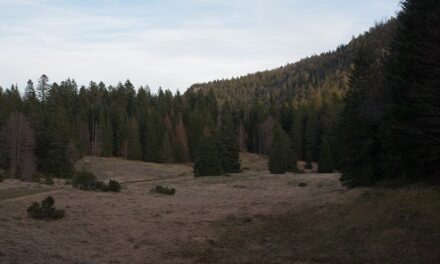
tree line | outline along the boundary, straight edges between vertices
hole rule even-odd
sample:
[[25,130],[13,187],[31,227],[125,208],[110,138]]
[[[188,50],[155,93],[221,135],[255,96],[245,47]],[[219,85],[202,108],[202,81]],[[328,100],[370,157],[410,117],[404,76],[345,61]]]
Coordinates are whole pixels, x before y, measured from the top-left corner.
[[305,160],[309,169],[312,161],[318,162],[318,172],[342,171],[342,181],[352,186],[369,185],[385,179],[418,179],[423,175],[438,175],[439,167],[439,82],[439,1],[418,1],[406,0],[397,18],[377,24],[365,33],[332,51],[310,57],[274,70],[252,74],[238,78],[194,85],[183,95],[160,89],[154,95],[147,86],[135,89],[130,81],[113,86],[92,82],[86,87],[80,87],[72,80],[49,84],[48,76],[42,75],[36,86],[30,80],[22,96],[15,85],[6,90],[0,89],[0,120],[2,147],[0,154],[0,168],[14,176],[29,177],[36,171],[65,178],[72,174],[74,161],[85,155],[110,156],[153,162],[194,162],[195,176],[214,175],[240,171],[239,151],[270,155],[268,168],[274,173],[297,171],[296,160]]
[[[67,80],[60,83],[49,83],[49,78],[43,74],[36,85],[29,79],[23,95],[20,94],[18,87],[14,85],[9,89],[0,89],[0,137],[2,148],[0,152],[0,167],[4,174],[30,180],[36,172],[57,177],[70,177],[74,172],[73,166],[76,160],[85,155],[91,155],[107,157],[119,157],[134,160],[167,163],[196,161],[195,171],[197,176],[221,174],[240,171],[238,140],[236,136],[236,122],[233,110],[225,106],[220,110],[213,95],[200,93],[189,96],[183,96],[178,92],[174,94],[167,90],[159,89],[156,94],[152,94],[147,86],[135,89],[130,81],[113,86],[106,87],[104,83],[92,83],[87,87],[79,87],[74,80]],[[205,151],[211,152],[217,155],[206,155]]]

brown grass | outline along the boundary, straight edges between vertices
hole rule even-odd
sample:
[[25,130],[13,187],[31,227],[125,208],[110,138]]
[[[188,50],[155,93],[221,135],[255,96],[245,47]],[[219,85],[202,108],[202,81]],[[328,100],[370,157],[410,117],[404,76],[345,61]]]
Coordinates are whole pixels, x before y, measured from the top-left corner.
[[[120,193],[105,193],[80,191],[56,179],[54,186],[8,180],[0,184],[0,263],[317,263],[400,263],[428,263],[439,260],[439,253],[434,250],[439,247],[439,235],[440,195],[438,191],[425,187],[402,188],[397,190],[381,189],[362,189],[348,190],[339,184],[338,174],[297,174],[271,175],[266,171],[266,157],[247,154],[242,156],[243,166],[250,167],[247,171],[229,176],[193,178],[191,165],[166,165],[100,158],[87,158],[76,165],[93,171],[102,179],[114,178],[125,183]],[[53,222],[35,221],[27,216],[26,209],[32,202],[41,200],[50,194],[55,198],[57,208],[66,209],[66,218]],[[169,186],[176,189],[175,196],[166,196],[149,192],[157,185]],[[307,182],[307,187],[298,187],[299,182]]]

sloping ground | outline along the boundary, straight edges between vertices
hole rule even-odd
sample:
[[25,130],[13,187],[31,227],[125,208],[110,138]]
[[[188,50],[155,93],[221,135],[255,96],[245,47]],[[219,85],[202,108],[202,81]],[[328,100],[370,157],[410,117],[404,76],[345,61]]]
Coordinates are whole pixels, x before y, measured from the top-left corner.
[[[99,173],[101,177],[116,177],[125,183],[120,193],[85,192],[59,182],[50,187],[10,180],[0,183],[0,192],[12,192],[18,188],[37,191],[30,195],[10,196],[0,201],[0,263],[224,263],[426,263],[434,263],[439,260],[440,191],[425,187],[414,187],[395,190],[383,189],[362,189],[348,190],[339,184],[338,174],[302,174],[270,175],[264,168],[265,157],[242,156],[242,164],[250,168],[243,173],[220,177],[192,178],[191,167],[186,165],[165,165],[126,161],[117,159],[91,158],[84,166]],[[44,199],[49,194],[55,198],[57,208],[65,208],[67,217],[53,222],[38,221],[27,217],[26,209],[32,202]],[[173,187],[177,190],[175,196],[166,196],[149,192],[157,184]],[[299,187],[298,183],[307,183],[307,187]],[[132,180],[147,180],[138,183]]]
[[294,207],[286,206],[286,212],[281,214],[259,215],[244,217],[232,217],[212,224],[217,231],[218,239],[209,244],[205,243],[189,243],[183,247],[182,253],[195,259],[194,263],[409,263],[440,263],[440,190],[428,187],[411,186],[395,190],[378,188],[360,191],[360,195],[350,197],[349,193],[343,193],[338,201],[322,201],[312,205],[307,203]]
[[167,178],[179,176],[192,176],[192,167],[188,164],[163,164],[134,161],[127,160],[116,158],[88,157],[84,157],[82,160],[78,161],[75,167],[78,170],[85,170],[93,172],[98,177],[103,180],[111,179],[115,179],[121,182],[132,181],[150,180]]

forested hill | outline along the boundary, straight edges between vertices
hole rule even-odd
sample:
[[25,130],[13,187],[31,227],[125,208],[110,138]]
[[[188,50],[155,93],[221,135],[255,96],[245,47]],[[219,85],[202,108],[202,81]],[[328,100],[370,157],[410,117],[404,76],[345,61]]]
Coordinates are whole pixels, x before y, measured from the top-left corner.
[[220,103],[227,101],[246,108],[257,102],[263,105],[269,105],[277,104],[292,100],[299,102],[313,98],[324,96],[336,96],[340,98],[344,95],[347,89],[347,80],[354,61],[361,46],[365,44],[377,50],[385,50],[385,46],[392,35],[396,22],[395,18],[386,22],[378,24],[365,33],[351,40],[349,44],[339,46],[336,50],[312,56],[291,64],[272,70],[265,71],[227,80],[218,80],[206,83],[200,83],[192,85],[187,92],[192,92],[212,90],[216,96]]

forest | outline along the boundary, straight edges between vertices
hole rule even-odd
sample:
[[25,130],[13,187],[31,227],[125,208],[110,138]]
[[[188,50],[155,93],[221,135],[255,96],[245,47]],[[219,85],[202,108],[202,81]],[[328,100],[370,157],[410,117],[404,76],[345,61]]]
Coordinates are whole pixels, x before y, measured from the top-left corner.
[[416,181],[429,179],[438,181],[440,174],[440,69],[440,3],[434,0],[422,1],[409,0],[404,2],[397,17],[377,24],[368,31],[333,51],[313,56],[277,69],[251,74],[237,78],[193,85],[183,94],[160,89],[153,94],[148,86],[137,88],[128,80],[115,86],[92,82],[87,86],[80,86],[73,80],[69,79],[60,83],[52,83],[44,73],[35,83],[30,79],[25,88],[14,85],[7,89],[0,88],[0,169],[0,176],[29,180],[41,176],[68,178],[75,174],[73,164],[83,156],[119,157],[125,159],[164,163],[181,163],[194,162],[194,176],[214,176],[240,171],[239,151],[269,155],[268,169],[273,173],[297,171],[296,160],[317,161],[320,172],[342,171],[341,180],[349,186],[372,185],[384,180]]

